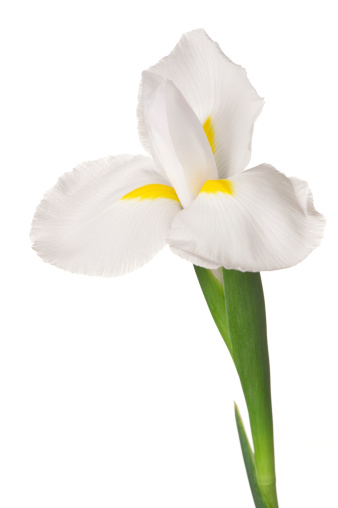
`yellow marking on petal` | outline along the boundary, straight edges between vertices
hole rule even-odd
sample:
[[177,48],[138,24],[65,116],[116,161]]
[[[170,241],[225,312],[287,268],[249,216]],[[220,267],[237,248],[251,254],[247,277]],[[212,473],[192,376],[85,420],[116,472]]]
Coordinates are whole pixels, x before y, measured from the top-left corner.
[[121,198],[123,200],[128,199],[149,200],[153,200],[162,198],[175,200],[175,201],[179,202],[179,200],[175,190],[171,186],[160,184],[150,184],[138,188],[132,191]]
[[200,191],[200,193],[204,192],[210,194],[214,194],[220,192],[226,194],[233,195],[234,193],[234,185],[232,181],[225,179],[221,179],[219,180],[210,180],[206,181]]
[[213,124],[210,116],[209,116],[204,123],[203,128],[210,145],[210,146],[213,153],[214,155],[216,150],[215,137],[215,132]]

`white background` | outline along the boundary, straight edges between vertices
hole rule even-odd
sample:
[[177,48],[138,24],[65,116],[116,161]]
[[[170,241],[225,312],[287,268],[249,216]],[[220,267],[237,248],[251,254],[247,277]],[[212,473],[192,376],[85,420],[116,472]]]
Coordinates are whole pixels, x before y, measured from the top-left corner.
[[234,367],[206,306],[191,265],[164,249],[147,267],[122,278],[102,279],[69,274],[43,263],[30,248],[28,234],[33,213],[44,192],[56,182],[57,178],[80,162],[118,153],[144,153],[138,140],[135,110],[140,73],[170,51],[184,32],[202,26],[230,58],[247,69],[250,80],[267,102],[255,128],[251,166],[268,161],[286,174],[307,180],[312,188],[317,209],[326,215],[328,223],[322,245],[301,264],[288,270],[262,274],[266,296],[275,426],[276,467],[281,508],[338,506],[336,483],[338,442],[337,385],[337,131],[337,32],[334,2],[290,1],[183,1],[30,1],[3,1],[0,14],[1,62],[1,256],[0,457],[0,505],[4,508],[140,508],[232,508],[253,506],[241,455],[233,412],[233,400],[237,401],[243,413],[245,407]]

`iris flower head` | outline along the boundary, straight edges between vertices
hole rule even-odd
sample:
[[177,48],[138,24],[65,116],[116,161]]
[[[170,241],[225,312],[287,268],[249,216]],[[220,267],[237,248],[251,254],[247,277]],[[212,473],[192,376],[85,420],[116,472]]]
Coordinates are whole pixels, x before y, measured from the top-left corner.
[[195,264],[210,269],[224,268],[255,272],[287,268],[301,261],[318,245],[323,234],[325,219],[315,210],[311,193],[306,182],[287,177],[266,163],[244,170],[249,163],[254,122],[262,110],[263,101],[248,80],[245,70],[228,59],[203,30],[195,30],[184,35],[171,53],[156,65],[143,72],[139,92],[138,117],[140,139],[148,155],[119,155],[83,163],[61,177],[55,186],[47,192],[37,209],[32,223],[31,236],[33,247],[43,260],[71,272],[102,276],[122,275],[144,265],[166,244],[178,255]]

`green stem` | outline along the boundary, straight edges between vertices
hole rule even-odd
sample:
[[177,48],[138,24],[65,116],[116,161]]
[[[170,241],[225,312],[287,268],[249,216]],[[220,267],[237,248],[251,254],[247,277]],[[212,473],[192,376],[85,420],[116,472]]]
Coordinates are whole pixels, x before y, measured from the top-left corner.
[[[254,450],[252,461],[246,461],[246,466],[254,463],[254,471],[250,472],[256,479],[261,492],[260,496],[265,500],[268,508],[278,508],[276,485],[274,453],[269,357],[268,352],[265,309],[263,290],[259,273],[244,272],[222,269],[223,275],[223,313],[220,309],[220,298],[218,298],[217,314],[215,313],[211,301],[212,285],[208,277],[214,277],[211,271],[201,268],[195,267],[196,272],[204,294],[215,321],[219,329],[222,319],[222,335],[228,347],[235,364],[241,383],[248,410]],[[256,498],[253,491],[256,506],[262,506]]]

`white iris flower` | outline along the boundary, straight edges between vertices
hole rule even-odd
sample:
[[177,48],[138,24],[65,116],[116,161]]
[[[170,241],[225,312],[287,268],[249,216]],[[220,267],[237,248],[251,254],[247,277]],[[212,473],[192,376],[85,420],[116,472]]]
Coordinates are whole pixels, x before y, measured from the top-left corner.
[[70,173],[66,173],[46,195],[38,207],[32,225],[31,236],[34,248],[43,260],[69,271],[91,275],[112,276],[124,274],[145,264],[167,243],[175,253],[199,266],[214,269],[222,266],[229,269],[255,272],[285,268],[297,264],[319,244],[326,220],[314,208],[311,192],[304,181],[287,177],[266,163],[244,171],[249,161],[253,126],[263,106],[263,101],[249,82],[245,70],[229,60],[202,29],[184,35],[171,54],[142,74],[138,111],[140,138],[151,157],[126,155],[105,158],[81,164]]

